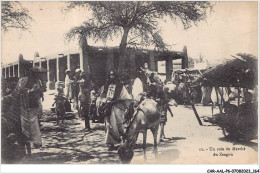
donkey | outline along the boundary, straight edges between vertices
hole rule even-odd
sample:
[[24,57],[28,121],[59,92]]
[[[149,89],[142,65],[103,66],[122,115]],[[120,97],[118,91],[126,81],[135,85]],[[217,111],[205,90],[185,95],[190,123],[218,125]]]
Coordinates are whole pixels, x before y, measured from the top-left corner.
[[157,137],[160,120],[160,112],[158,104],[154,100],[150,99],[144,99],[140,105],[138,107],[135,112],[134,116],[129,125],[127,128],[125,135],[125,140],[124,144],[119,147],[118,151],[119,157],[122,163],[126,164],[130,163],[133,157],[134,153],[134,147],[137,140],[137,138],[140,132],[143,133],[143,142],[144,158],[146,161],[146,148],[147,130],[150,129],[153,135],[154,143],[154,148],[155,158],[157,155]]

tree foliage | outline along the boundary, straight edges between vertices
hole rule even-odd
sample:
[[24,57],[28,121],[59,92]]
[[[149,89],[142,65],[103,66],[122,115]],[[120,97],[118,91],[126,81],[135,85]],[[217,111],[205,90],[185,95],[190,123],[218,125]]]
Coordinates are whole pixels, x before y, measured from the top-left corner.
[[[174,22],[178,20],[182,22],[184,29],[188,29],[193,24],[197,25],[197,23],[206,19],[208,9],[212,9],[210,2],[200,1],[150,1],[146,2],[142,1],[114,1],[106,2],[100,1],[76,2],[74,1],[69,3],[66,9],[68,11],[77,7],[82,7],[92,11],[93,18],[84,22],[82,25],[71,29],[66,36],[68,40],[79,34],[97,40],[95,41],[101,40],[105,42],[108,39],[112,39],[114,35],[118,36],[120,33],[121,39],[119,47],[122,54],[120,60],[123,60],[125,51],[127,45],[135,44],[139,44],[143,46],[150,46],[152,45],[160,49],[166,49],[166,45],[161,36],[161,32],[159,26],[159,19],[162,19],[167,16],[171,18]],[[124,62],[120,64],[122,66]],[[130,39],[128,40],[129,35]]]
[[1,2],[1,11],[2,9],[1,16],[1,26],[3,31],[6,32],[12,29],[18,29],[25,30],[29,30],[30,24],[30,23],[33,19],[32,18],[29,14],[29,12],[26,8],[22,7],[21,3],[16,1],[5,1]]

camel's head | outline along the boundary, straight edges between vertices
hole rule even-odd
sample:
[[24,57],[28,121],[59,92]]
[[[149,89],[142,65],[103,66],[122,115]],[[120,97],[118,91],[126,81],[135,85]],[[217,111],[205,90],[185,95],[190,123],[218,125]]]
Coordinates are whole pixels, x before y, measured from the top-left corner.
[[133,157],[134,153],[133,148],[131,148],[131,147],[124,144],[125,145],[121,145],[118,150],[118,154],[120,159],[123,164],[129,164],[131,161]]

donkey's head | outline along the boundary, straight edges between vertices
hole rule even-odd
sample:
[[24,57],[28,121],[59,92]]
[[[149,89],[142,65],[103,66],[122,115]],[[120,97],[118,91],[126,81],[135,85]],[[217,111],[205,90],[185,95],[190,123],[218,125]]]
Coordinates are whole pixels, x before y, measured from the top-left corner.
[[134,153],[133,147],[132,149],[131,146],[124,144],[120,146],[118,150],[118,154],[120,159],[123,164],[129,164],[131,161],[133,157]]

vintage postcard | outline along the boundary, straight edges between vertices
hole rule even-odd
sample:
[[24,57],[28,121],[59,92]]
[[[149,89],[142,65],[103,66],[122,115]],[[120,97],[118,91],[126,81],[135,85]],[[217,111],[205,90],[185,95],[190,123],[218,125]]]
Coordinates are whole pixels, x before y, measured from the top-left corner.
[[[258,1],[81,1],[1,1],[1,159],[1,164],[152,164],[258,164]],[[220,172],[208,167],[208,173]],[[248,171],[257,173],[260,171],[255,168]]]

